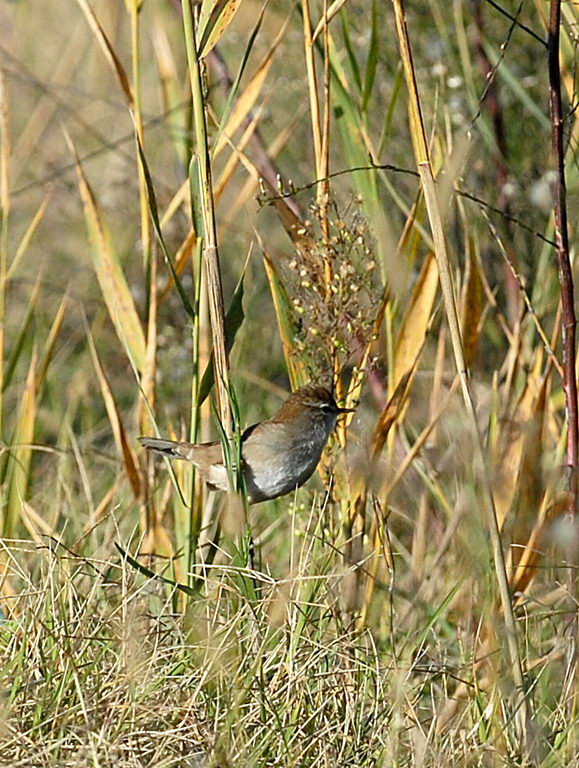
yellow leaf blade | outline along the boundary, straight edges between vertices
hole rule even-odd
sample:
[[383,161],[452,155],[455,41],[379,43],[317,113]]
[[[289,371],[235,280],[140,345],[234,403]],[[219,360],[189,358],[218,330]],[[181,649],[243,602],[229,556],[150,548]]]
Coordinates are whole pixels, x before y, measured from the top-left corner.
[[394,392],[402,379],[414,366],[423,344],[428,327],[437,290],[439,273],[437,263],[433,253],[429,253],[426,258],[417,281],[397,339],[394,360],[394,364],[389,391]]
[[22,513],[22,507],[25,497],[29,479],[32,450],[31,445],[33,440],[36,416],[36,354],[34,352],[29,368],[20,404],[18,419],[13,441],[14,448],[11,452],[9,473],[8,494],[8,501],[2,528],[2,535],[6,538],[13,538],[18,520]]
[[103,224],[97,203],[72,144],[69,140],[74,153],[81,197],[92,247],[93,263],[102,294],[112,322],[122,344],[126,346],[135,365],[140,372],[144,369],[146,346],[144,332],[129,288],[119,262],[111,246]]

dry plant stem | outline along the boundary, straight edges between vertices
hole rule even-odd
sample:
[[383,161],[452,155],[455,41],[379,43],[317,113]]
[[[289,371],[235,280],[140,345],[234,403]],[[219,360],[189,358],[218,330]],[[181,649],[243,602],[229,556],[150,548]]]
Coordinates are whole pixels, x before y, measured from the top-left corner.
[[[574,307],[574,288],[569,249],[566,194],[563,122],[561,91],[561,78],[559,58],[561,7],[560,0],[551,0],[549,9],[548,52],[549,99],[552,149],[557,176],[554,183],[555,229],[561,298],[563,367],[564,371],[563,384],[567,421],[567,434],[566,457],[568,474],[569,500],[567,507],[567,518],[572,524],[576,521],[578,502],[578,447],[579,435],[576,372],[576,319]],[[579,626],[577,610],[569,627],[570,647],[570,661],[566,678],[572,687],[572,693],[568,698],[570,711],[575,710],[577,699],[577,649],[575,640]],[[577,584],[574,569],[569,567],[567,574],[567,586],[572,597],[576,598]],[[574,564],[575,552],[570,547],[567,556],[570,565]]]
[[[195,286],[194,306],[195,310],[195,318],[192,331],[193,341],[192,357],[191,404],[192,409],[189,439],[194,443],[198,441],[200,422],[200,409],[198,403],[198,395],[201,377],[201,358],[200,354],[201,326],[202,257],[202,242],[198,240],[196,246],[195,262],[193,267]],[[188,585],[192,586],[192,573],[195,551],[202,523],[202,516],[201,501],[202,495],[193,465],[191,470],[191,489],[190,506],[191,512],[187,518],[187,523],[185,543],[185,562]]]
[[216,375],[216,387],[220,418],[225,432],[228,438],[232,438],[232,420],[229,396],[229,368],[225,340],[224,306],[219,261],[210,163],[206,125],[205,109],[200,67],[190,0],[182,0],[183,21],[192,94],[195,129],[204,230],[204,260],[206,273]]
[[[330,167],[330,111],[331,107],[330,96],[331,75],[330,70],[330,59],[328,13],[328,2],[324,0],[323,10],[324,14],[324,93],[324,107],[322,153],[320,169],[325,180],[319,187],[320,194],[318,199],[321,207],[321,218],[324,240],[329,244],[329,226],[327,213],[330,191],[330,181],[329,177]],[[331,290],[331,282],[332,278],[331,267],[328,256],[325,257],[325,279],[327,293]],[[338,430],[342,447],[345,447],[345,423],[343,420]],[[338,362],[337,355],[334,355],[334,380],[338,381]]]
[[0,191],[1,225],[0,236],[0,435],[3,427],[3,400],[4,364],[4,333],[8,251],[8,222],[10,207],[9,168],[10,145],[8,97],[7,83],[4,72],[0,69]]
[[[135,128],[140,143],[144,151],[144,136],[141,106],[140,48],[139,21],[139,9],[137,0],[133,0],[129,8],[131,29],[132,66]],[[138,163],[141,230],[144,263],[147,268],[150,255],[151,241],[147,191],[144,170],[141,162]]]
[[[312,130],[316,172],[317,176],[323,180],[318,187],[316,196],[320,211],[320,219],[323,235],[326,242],[330,239],[327,218],[327,205],[329,189],[329,107],[330,109],[328,31],[327,22],[324,31],[324,81],[323,85],[324,105],[323,121],[321,111],[318,90],[318,80],[316,71],[315,54],[309,5],[309,0],[302,0],[302,8],[305,54]],[[329,263],[325,257],[325,269],[326,289],[330,290],[331,271]],[[327,21],[327,1],[324,0],[324,21]]]
[[557,175],[554,185],[555,211],[555,227],[562,310],[562,345],[564,376],[563,384],[567,417],[567,464],[569,475],[570,500],[568,514],[574,518],[577,512],[579,449],[579,422],[575,371],[576,351],[576,320],[574,306],[574,289],[569,250],[564,159],[564,147],[560,65],[559,64],[559,37],[561,7],[560,0],[551,0],[549,16],[548,49],[549,97],[552,149]]
[[321,168],[322,164],[321,160],[322,156],[322,136],[320,126],[321,124],[316,72],[314,56],[314,45],[312,41],[312,32],[309,8],[309,0],[302,0],[303,29],[305,53],[309,94],[309,99],[316,166],[316,171],[318,178],[322,177]]
[[[331,83],[330,68],[330,60],[328,14],[328,1],[324,0],[323,10],[324,14],[324,80],[323,84],[324,106],[322,136],[321,176],[324,180],[319,189],[320,194],[319,199],[325,211],[327,207],[328,197],[330,189],[329,171],[330,167],[329,155],[330,145],[330,111],[331,107],[330,98],[330,87]],[[324,215],[322,224],[325,228],[324,236],[328,239],[328,226],[327,217]]]
[[527,740],[529,717],[522,666],[519,652],[515,621],[495,505],[485,464],[483,444],[476,417],[475,407],[470,391],[449,260],[435,182],[430,161],[405,18],[401,0],[392,0],[395,12],[397,35],[407,84],[410,128],[417,165],[421,180],[440,273],[440,281],[456,366],[460,381],[467,416],[473,438],[476,460],[482,481],[483,501],[487,517],[497,580],[504,616],[506,638],[513,679],[516,688],[515,713],[518,739],[523,755],[528,752]]

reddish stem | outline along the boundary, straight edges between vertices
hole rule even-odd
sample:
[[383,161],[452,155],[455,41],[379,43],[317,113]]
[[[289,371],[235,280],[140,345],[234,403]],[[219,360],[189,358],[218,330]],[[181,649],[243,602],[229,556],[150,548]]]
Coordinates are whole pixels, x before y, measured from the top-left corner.
[[567,441],[567,465],[569,473],[570,501],[567,512],[574,517],[577,511],[577,499],[578,491],[577,472],[579,461],[579,424],[576,377],[576,319],[574,307],[574,288],[569,249],[564,158],[564,145],[559,54],[561,7],[560,0],[551,0],[549,16],[548,43],[549,104],[550,108],[552,150],[555,162],[556,178],[553,186],[555,210],[555,227],[562,311],[562,342],[564,377],[563,381],[568,428]]

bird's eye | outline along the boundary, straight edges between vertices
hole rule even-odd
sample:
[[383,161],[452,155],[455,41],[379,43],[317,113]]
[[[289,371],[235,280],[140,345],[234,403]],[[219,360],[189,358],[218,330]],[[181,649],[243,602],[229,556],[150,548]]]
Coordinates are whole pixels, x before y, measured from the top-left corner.
[[331,405],[327,404],[322,404],[321,403],[320,408],[323,413],[328,413],[333,412]]

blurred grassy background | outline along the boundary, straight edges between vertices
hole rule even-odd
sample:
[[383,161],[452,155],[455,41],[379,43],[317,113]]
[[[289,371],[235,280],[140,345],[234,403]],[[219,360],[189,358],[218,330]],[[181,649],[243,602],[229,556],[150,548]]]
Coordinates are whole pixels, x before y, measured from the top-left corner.
[[[565,412],[559,372],[559,289],[553,235],[545,16],[546,2],[472,2],[408,4],[407,17],[416,77],[450,251],[466,355],[506,557],[529,707],[527,748],[514,725],[516,693],[482,501],[481,480],[459,390],[408,120],[406,89],[391,4],[360,0],[265,4],[243,1],[202,69],[212,162],[225,305],[243,277],[243,318],[231,352],[231,373],[244,425],[272,415],[292,382],[333,379],[342,400],[361,405],[329,447],[318,476],[293,496],[250,509],[257,567],[250,569],[246,527],[227,514],[211,562],[203,567],[197,546],[210,500],[185,467],[174,467],[185,505],[167,473],[139,453],[135,437],[154,428],[140,386],[162,434],[188,435],[196,418],[202,438],[216,434],[208,400],[198,412],[193,389],[208,361],[211,339],[189,196],[189,163],[194,143],[188,70],[179,2],[92,3],[103,32],[100,44],[86,4],[16,0],[0,4],[3,105],[3,328],[0,479],[2,483],[2,708],[0,764],[14,766],[413,766],[578,765],[572,590],[578,533],[564,519]],[[570,234],[574,253],[577,212],[576,9],[563,6],[561,57],[566,123]],[[176,289],[153,230],[135,144],[129,89],[169,253],[190,303],[201,284],[198,333]],[[148,577],[118,554],[115,541],[144,567],[189,587],[188,593]],[[118,58],[114,67],[103,51],[103,39]],[[226,100],[246,56],[242,77]],[[322,21],[315,44],[307,40]]]

